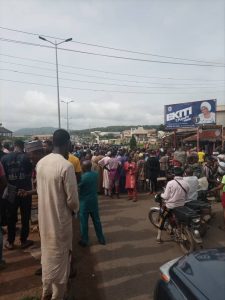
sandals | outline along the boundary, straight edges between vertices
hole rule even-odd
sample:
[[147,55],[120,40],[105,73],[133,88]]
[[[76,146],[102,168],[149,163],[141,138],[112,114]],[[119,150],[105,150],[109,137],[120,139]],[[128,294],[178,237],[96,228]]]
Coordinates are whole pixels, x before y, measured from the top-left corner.
[[4,244],[4,248],[8,250],[13,250],[14,248],[14,244],[13,243],[9,243],[8,241]]
[[156,240],[158,244],[160,244],[164,242],[162,241],[164,240],[160,239],[157,238]]

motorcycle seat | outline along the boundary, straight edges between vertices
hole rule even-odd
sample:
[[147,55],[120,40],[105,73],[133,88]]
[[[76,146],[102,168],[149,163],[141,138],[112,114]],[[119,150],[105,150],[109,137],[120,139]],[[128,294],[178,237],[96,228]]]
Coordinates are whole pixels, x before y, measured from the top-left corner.
[[179,222],[184,223],[188,223],[194,218],[198,218],[199,216],[199,214],[197,212],[190,208],[186,206],[183,206],[172,209],[175,216],[178,220]]
[[207,203],[200,201],[196,200],[198,201],[191,201],[186,203],[185,206],[186,206],[194,210],[209,209],[211,208],[211,205]]

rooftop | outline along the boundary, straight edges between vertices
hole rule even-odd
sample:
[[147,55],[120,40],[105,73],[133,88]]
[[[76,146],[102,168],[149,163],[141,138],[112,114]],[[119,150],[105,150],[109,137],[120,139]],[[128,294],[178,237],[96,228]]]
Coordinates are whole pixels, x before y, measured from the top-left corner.
[[2,126],[0,126],[0,133],[11,133],[13,132],[9,130]]

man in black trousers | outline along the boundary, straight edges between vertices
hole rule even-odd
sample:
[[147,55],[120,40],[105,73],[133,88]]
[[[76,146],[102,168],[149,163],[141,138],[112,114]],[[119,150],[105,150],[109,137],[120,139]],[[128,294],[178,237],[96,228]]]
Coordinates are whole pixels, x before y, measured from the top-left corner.
[[2,157],[2,162],[5,172],[8,183],[7,211],[8,234],[8,238],[5,247],[9,250],[13,250],[16,233],[16,228],[18,208],[20,208],[22,228],[21,229],[20,239],[21,243],[21,248],[26,248],[32,245],[34,243],[28,239],[29,233],[29,224],[31,213],[32,196],[28,195],[26,197],[22,197],[18,196],[18,190],[21,189],[29,192],[32,188],[32,164],[29,158],[25,152],[24,154],[24,142],[20,140],[16,140],[14,144],[14,152],[7,154]]

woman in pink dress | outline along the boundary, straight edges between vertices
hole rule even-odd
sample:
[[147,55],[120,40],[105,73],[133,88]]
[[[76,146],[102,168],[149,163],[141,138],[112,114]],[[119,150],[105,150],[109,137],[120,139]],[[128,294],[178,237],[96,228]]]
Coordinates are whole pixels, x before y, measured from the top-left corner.
[[128,193],[128,199],[131,200],[133,199],[133,203],[137,201],[137,193],[136,182],[137,168],[136,163],[131,159],[133,158],[129,157],[127,162],[124,163],[124,169],[126,173],[126,184],[125,188],[127,189]]

